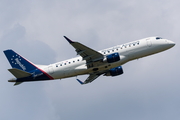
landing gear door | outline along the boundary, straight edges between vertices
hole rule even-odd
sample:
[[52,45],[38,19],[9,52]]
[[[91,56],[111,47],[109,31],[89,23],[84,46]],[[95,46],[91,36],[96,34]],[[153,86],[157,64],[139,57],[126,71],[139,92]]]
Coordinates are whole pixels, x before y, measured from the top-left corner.
[[147,43],[147,46],[150,47],[152,46],[151,40],[150,39],[146,39]]

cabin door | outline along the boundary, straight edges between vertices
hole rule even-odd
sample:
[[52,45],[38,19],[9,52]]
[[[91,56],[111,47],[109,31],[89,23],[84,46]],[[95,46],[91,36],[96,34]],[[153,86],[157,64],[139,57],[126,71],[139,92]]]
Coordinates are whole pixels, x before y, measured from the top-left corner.
[[151,40],[149,39],[145,40],[147,41],[147,46],[150,47],[152,46]]

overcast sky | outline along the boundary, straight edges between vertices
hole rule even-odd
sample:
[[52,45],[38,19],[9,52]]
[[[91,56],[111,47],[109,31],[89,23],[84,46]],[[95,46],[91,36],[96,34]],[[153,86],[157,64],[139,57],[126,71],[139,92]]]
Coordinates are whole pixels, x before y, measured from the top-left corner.
[[[179,80],[180,57],[179,53],[180,49],[179,45],[180,41],[180,1],[178,0],[102,0],[50,0],[1,0],[0,3],[0,59],[1,65],[0,70],[1,74],[0,93],[0,119],[3,120],[91,120],[168,120],[175,120],[180,118],[180,78]],[[113,77],[108,77],[102,76],[90,84],[85,85],[81,85],[77,82],[75,77],[61,80],[23,83],[23,84],[16,86],[6,81],[14,76],[6,70],[11,68],[2,50],[12,49],[31,61],[37,64],[49,64],[77,56],[74,48],[62,37],[65,35],[73,40],[78,41],[96,50],[99,50],[139,39],[152,36],[160,36],[176,42],[176,46],[164,52],[127,63],[123,65],[124,75]],[[78,79],[85,80],[88,76],[78,76]]]

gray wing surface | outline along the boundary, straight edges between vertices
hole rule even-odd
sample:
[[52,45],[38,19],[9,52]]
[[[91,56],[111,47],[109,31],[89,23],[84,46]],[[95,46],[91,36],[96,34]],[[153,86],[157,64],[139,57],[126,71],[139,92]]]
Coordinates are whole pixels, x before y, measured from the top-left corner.
[[76,80],[81,84],[85,84],[90,83],[100,76],[102,74],[90,74],[88,78],[83,82],[78,79]]
[[[104,57],[104,55],[100,53],[99,52],[92,49],[78,42],[75,42],[71,40],[65,36],[64,37],[75,49],[75,50],[79,56],[80,55],[83,59],[84,60],[86,60],[86,63],[88,68],[93,67],[94,67],[93,63],[97,61],[102,60]],[[100,71],[102,72],[92,73],[91,73],[87,79],[83,82],[78,79],[76,80],[81,84],[85,84],[90,83],[100,76],[100,75],[104,74],[104,71]]]
[[90,74],[88,78],[84,81],[84,84],[90,83],[100,76],[102,74]]
[[100,53],[99,52],[92,49],[78,42],[75,42],[71,40],[65,36],[64,37],[75,49],[75,50],[79,56],[80,55],[83,59],[84,60],[88,61],[87,62],[87,63],[96,61],[102,59],[103,59],[104,56]]

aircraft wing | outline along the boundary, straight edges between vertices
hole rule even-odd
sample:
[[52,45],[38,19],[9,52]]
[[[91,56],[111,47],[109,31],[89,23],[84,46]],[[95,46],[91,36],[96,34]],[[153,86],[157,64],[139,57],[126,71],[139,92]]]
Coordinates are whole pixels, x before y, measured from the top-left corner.
[[80,55],[83,59],[84,60],[88,61],[87,62],[87,63],[97,61],[104,58],[103,54],[100,53],[82,44],[78,42],[75,42],[71,40],[65,36],[64,37],[75,49],[75,50],[79,56]]
[[92,73],[94,74],[90,74],[88,78],[83,82],[78,79],[76,80],[81,84],[85,84],[90,83],[100,76],[102,74],[96,74]]

